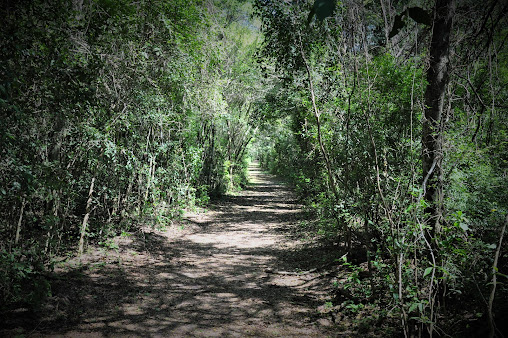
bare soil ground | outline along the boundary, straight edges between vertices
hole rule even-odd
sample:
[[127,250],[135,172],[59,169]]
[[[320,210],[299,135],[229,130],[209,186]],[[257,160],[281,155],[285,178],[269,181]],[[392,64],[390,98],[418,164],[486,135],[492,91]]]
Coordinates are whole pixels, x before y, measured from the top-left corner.
[[127,337],[132,336],[197,337],[346,337],[354,335],[343,322],[339,327],[323,309],[331,287],[330,277],[317,267],[330,260],[329,250],[298,240],[294,235],[302,215],[291,191],[283,184],[254,165],[250,169],[251,185],[236,196],[229,196],[213,204],[209,211],[189,213],[185,216],[186,222],[165,231],[154,230],[150,227],[132,234],[115,238],[117,250],[93,249],[80,259],[68,260],[57,267],[50,300],[39,316],[31,316],[21,310],[10,317],[11,329],[5,334],[35,337]]

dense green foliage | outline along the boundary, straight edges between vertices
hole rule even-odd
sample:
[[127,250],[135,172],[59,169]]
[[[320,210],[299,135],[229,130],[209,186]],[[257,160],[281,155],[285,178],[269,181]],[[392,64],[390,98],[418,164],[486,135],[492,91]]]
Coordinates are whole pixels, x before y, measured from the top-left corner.
[[[508,29],[507,2],[492,0],[487,2],[440,0],[429,2],[366,1],[301,0],[293,1],[73,0],[6,1],[2,1],[0,37],[0,305],[8,309],[24,303],[37,307],[51,290],[46,277],[56,257],[82,252],[88,244],[108,246],[110,236],[145,226],[163,226],[178,218],[185,208],[206,204],[211,197],[234,191],[247,182],[246,169],[249,156],[257,157],[264,167],[288,179],[309,211],[320,221],[319,233],[341,244],[337,258],[363,252],[373,278],[368,285],[354,277],[360,268],[347,260],[343,264],[353,271],[347,288],[354,284],[360,298],[396,313],[406,335],[439,334],[465,330],[466,319],[452,329],[451,319],[472,314],[494,323],[493,314],[506,315],[508,253],[502,243],[508,208]],[[446,9],[453,22],[447,47],[432,42],[443,14],[435,7]],[[443,52],[445,87],[439,92],[430,75],[436,52]],[[444,103],[435,122],[428,118],[432,97]],[[430,160],[426,140],[437,143]],[[340,305],[351,309],[360,306],[348,300]]]
[[106,245],[108,236],[146,224],[163,225],[179,216],[184,207],[207,202],[211,195],[220,195],[245,183],[245,150],[252,135],[251,103],[255,98],[255,78],[258,72],[252,56],[256,49],[258,32],[245,20],[247,7],[235,2],[220,7],[195,1],[41,1],[2,2],[1,52],[0,195],[0,272],[1,302],[4,306],[17,301],[39,302],[48,287],[41,274],[51,265],[51,258],[76,249],[79,241]]
[[[265,167],[290,179],[305,202],[320,218],[323,232],[343,242],[348,253],[366,250],[369,268],[378,271],[382,278],[377,285],[366,285],[370,295],[380,292],[385,295],[373,297],[398,307],[406,335],[418,332],[436,333],[435,325],[446,330],[447,323],[438,320],[446,305],[454,314],[463,314],[465,302],[469,311],[487,315],[489,297],[492,291],[493,272],[506,283],[506,276],[498,273],[507,269],[506,250],[501,250],[502,259],[493,270],[494,259],[507,212],[507,116],[506,19],[506,6],[493,0],[488,7],[471,2],[457,4],[451,39],[451,79],[444,96],[446,101],[432,137],[440,143],[436,156],[440,174],[435,180],[443,186],[444,199],[436,201],[426,200],[425,189],[430,189],[430,178],[422,175],[422,143],[426,93],[435,88],[428,88],[429,54],[432,29],[420,19],[433,11],[433,7],[412,7],[402,23],[406,8],[401,4],[392,7],[388,1],[340,1],[335,10],[329,9],[320,20],[309,20],[313,2],[283,2],[258,0],[255,6],[262,19],[265,39],[260,56],[270,76],[271,89],[260,108],[268,120],[263,131],[265,136],[257,137],[259,156]],[[497,289],[495,309],[506,315],[506,308],[501,300],[507,295],[507,288]],[[440,211],[435,215],[426,215],[427,210]],[[429,208],[429,203],[438,203],[437,207]]]

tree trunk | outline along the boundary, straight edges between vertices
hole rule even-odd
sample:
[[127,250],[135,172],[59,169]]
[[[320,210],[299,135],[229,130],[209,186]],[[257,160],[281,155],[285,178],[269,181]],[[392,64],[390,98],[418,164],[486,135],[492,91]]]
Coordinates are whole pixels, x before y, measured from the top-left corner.
[[[425,103],[422,133],[423,197],[426,203],[425,213],[427,214],[425,222],[429,227],[429,231],[425,231],[426,240],[429,245],[428,259],[435,265],[439,264],[439,253],[436,236],[440,232],[443,204],[442,164],[443,122],[442,116],[446,89],[449,79],[450,65],[450,38],[455,7],[454,0],[436,0],[433,28],[430,50],[429,68],[427,72],[427,85],[425,93]],[[430,309],[430,322],[428,326],[429,336],[433,336],[436,318],[435,299],[440,297],[442,285],[438,285],[429,291]]]
[[321,125],[320,118],[320,112],[317,107],[314,90],[311,70],[304,52],[302,40],[299,33],[299,44],[301,56],[307,71],[309,90],[311,95],[311,99],[314,115],[316,121],[318,141],[320,147],[321,153],[325,161],[329,181],[330,189],[332,190],[335,200],[335,204],[339,199],[339,195],[335,183],[335,179],[333,173],[332,165],[322,139]]
[[15,238],[15,245],[17,246],[19,242],[20,236],[21,226],[22,224],[23,214],[26,202],[26,198],[23,198],[21,207],[20,214],[17,225],[16,233]]
[[90,208],[92,200],[92,196],[93,192],[95,177],[93,177],[91,181],[88,198],[86,208],[86,213],[83,220],[81,228],[81,232],[80,237],[78,253],[80,257],[83,253],[84,243],[84,239],[86,231],[86,228],[90,213]]
[[425,93],[425,102],[422,137],[423,188],[424,192],[424,199],[427,204],[425,212],[429,215],[426,221],[431,228],[430,237],[434,237],[435,233],[439,231],[442,214],[442,204],[443,200],[442,191],[442,134],[443,130],[442,115],[446,89],[449,79],[449,61],[450,37],[455,7],[454,0],[437,0],[435,13],[430,51],[429,68],[427,72],[427,85]]
[[499,239],[499,241],[495,255],[494,261],[492,269],[492,282],[491,291],[488,303],[489,332],[489,338],[492,338],[496,336],[496,330],[494,320],[493,310],[493,306],[497,284],[498,262],[499,257],[501,250],[503,239],[508,222],[508,215],[507,215],[504,222]]

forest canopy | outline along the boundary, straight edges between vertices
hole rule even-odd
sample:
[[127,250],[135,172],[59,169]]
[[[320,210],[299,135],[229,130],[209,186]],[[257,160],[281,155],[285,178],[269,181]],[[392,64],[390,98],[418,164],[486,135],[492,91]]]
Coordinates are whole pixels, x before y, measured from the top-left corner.
[[466,330],[466,314],[477,314],[492,336],[499,334],[499,318],[507,314],[508,253],[503,241],[508,219],[508,5],[506,1],[438,0],[433,1],[237,0],[150,0],[54,0],[2,1],[1,5],[0,48],[0,301],[3,312],[25,304],[37,308],[52,291],[48,277],[58,257],[80,255],[91,246],[111,246],[111,237],[147,225],[162,228],[179,219],[187,208],[207,205],[210,199],[233,193],[248,185],[247,164],[257,159],[263,168],[286,179],[319,226],[315,230],[324,239],[337,240],[343,253],[363,252],[374,282],[353,289],[355,296],[384,308],[394,308],[404,336],[453,334],[452,318],[458,318],[461,330]]

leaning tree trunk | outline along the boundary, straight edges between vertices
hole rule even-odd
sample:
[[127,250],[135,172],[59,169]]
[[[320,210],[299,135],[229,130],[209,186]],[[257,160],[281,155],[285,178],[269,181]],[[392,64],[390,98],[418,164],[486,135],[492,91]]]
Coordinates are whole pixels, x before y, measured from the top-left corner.
[[425,93],[425,102],[422,137],[423,186],[424,192],[424,198],[427,204],[425,212],[429,215],[427,223],[431,228],[430,235],[431,239],[439,230],[442,214],[442,205],[443,201],[442,194],[442,134],[443,130],[442,117],[446,87],[448,83],[450,66],[449,61],[450,39],[454,10],[454,0],[437,0],[433,27],[433,31],[430,49],[430,62],[427,77],[428,82]]

